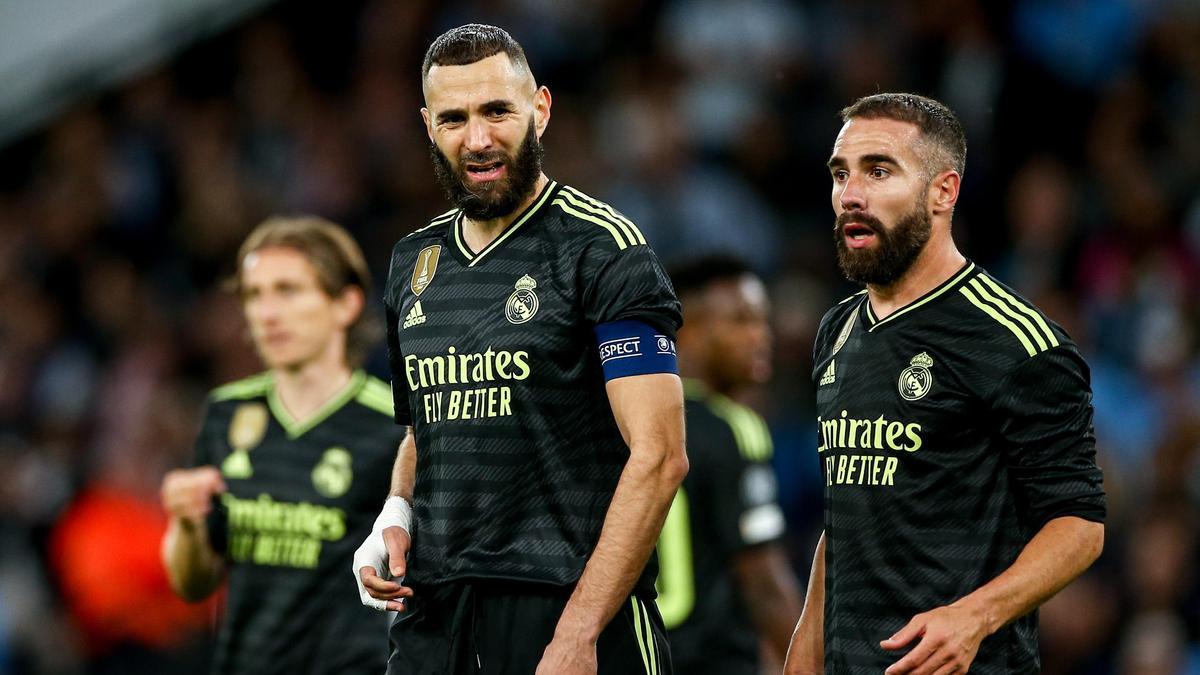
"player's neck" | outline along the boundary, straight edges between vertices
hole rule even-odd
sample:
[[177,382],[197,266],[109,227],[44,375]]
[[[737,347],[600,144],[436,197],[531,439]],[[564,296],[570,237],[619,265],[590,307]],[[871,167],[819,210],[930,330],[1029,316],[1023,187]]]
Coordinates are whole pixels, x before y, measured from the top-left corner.
[[281,403],[294,420],[303,421],[319,410],[345,387],[353,375],[353,370],[345,361],[344,353],[330,349],[320,356],[297,366],[273,369],[276,392]]
[[965,264],[965,258],[959,251],[947,234],[944,239],[930,240],[908,271],[896,282],[885,286],[868,284],[868,294],[871,307],[877,318],[882,320],[892,313],[918,299],[947,280]]
[[550,180],[543,172],[538,178],[529,194],[509,213],[497,218],[486,220],[475,220],[468,218],[464,219],[463,233],[467,246],[474,252],[480,252],[489,245],[521,214],[534,203]]

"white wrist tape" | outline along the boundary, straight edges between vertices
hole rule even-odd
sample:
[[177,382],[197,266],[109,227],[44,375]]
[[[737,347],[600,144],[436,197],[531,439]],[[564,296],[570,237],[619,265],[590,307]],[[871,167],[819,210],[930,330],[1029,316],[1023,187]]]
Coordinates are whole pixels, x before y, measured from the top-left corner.
[[412,515],[411,505],[403,497],[393,496],[386,500],[383,508],[375,521],[371,532],[353,555],[351,570],[357,586],[362,604],[380,610],[386,610],[386,601],[371,597],[361,579],[358,571],[364,567],[372,567],[382,579],[391,580],[391,576],[387,549],[382,534],[383,530],[390,527],[398,527],[410,532]]
[[412,513],[412,507],[407,500],[398,496],[389,496],[373,526],[373,532],[381,532],[388,527],[396,526],[410,532]]

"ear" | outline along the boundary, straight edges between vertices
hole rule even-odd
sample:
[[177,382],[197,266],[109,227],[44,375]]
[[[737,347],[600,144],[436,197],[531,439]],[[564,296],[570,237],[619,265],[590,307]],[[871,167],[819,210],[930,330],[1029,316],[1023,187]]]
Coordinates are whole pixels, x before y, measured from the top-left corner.
[[420,113],[426,129],[428,138],[429,138],[430,142],[434,142],[431,113],[428,108],[422,106]]
[[928,197],[932,215],[948,214],[953,211],[958,199],[961,182],[961,176],[957,171],[949,170],[940,173],[931,181],[928,190]]
[[365,297],[361,288],[352,285],[346,287],[338,297],[334,298],[334,313],[335,319],[341,327],[347,328],[359,318],[365,307]]
[[552,100],[550,93],[547,87],[543,85],[535,92],[534,99],[534,114],[536,134],[540,140],[549,123]]

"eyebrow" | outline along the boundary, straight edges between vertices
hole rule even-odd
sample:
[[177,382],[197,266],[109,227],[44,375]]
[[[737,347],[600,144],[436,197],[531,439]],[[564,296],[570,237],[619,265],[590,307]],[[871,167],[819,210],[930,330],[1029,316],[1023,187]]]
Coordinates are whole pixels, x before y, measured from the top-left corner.
[[[495,99],[486,102],[477,107],[482,110],[492,110],[500,108],[507,109],[514,109],[516,104],[506,99]],[[442,111],[436,117],[437,122],[444,122],[453,117],[466,115],[466,110],[462,108],[455,108]]]
[[[894,166],[899,166],[900,164],[896,158],[887,154],[868,154],[863,156],[859,159],[859,163],[872,165],[879,164],[890,164]],[[848,166],[846,160],[839,156],[834,156],[826,163],[830,169],[841,168]]]

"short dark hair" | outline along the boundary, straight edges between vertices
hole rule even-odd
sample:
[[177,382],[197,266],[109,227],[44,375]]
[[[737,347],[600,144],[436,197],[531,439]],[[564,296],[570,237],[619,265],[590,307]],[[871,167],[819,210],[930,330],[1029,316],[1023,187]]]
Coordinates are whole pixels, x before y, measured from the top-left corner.
[[702,291],[714,282],[737,279],[747,274],[754,274],[753,270],[745,260],[737,256],[726,253],[711,253],[679,260],[668,267],[668,275],[679,298]]
[[505,29],[490,25],[472,23],[448,30],[433,41],[426,52],[422,66],[422,81],[426,78],[434,65],[468,65],[502,52],[508,55],[513,64],[525,70],[529,69],[523,48]]
[[964,173],[967,148],[965,132],[961,122],[949,107],[934,99],[910,93],[881,93],[860,98],[839,112],[844,124],[854,118],[875,119],[882,118],[911,123],[918,127],[923,137],[932,145],[931,152],[921,153],[930,176],[945,169],[953,169],[961,175]]

